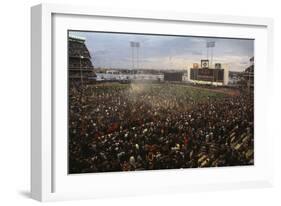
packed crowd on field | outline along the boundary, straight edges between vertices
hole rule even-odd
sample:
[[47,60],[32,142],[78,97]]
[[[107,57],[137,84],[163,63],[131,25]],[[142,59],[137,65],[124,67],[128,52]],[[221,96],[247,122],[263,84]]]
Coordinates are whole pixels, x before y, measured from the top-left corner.
[[69,173],[122,171],[187,168],[247,165],[252,165],[254,161],[253,146],[253,96],[242,92],[237,96],[215,93],[182,85],[162,84],[157,85],[141,84],[110,84],[85,86],[77,88],[70,86],[69,91]]

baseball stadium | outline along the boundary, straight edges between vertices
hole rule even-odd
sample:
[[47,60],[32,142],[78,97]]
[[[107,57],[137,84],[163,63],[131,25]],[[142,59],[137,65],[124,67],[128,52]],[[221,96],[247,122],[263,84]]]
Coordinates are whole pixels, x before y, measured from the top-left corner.
[[[240,71],[232,71],[227,62],[214,62],[212,51],[219,40],[207,42],[204,46],[208,51],[207,57],[202,55],[182,69],[172,66],[179,64],[177,59],[166,68],[154,68],[152,64],[147,68],[140,66],[140,50],[144,42],[128,41],[129,54],[128,67],[101,66],[91,47],[87,44],[88,38],[69,34],[68,39],[68,168],[69,174],[106,172],[193,168],[220,167],[254,165],[254,58],[252,54]],[[169,62],[173,58],[167,58]],[[101,53],[106,56],[107,52]]]

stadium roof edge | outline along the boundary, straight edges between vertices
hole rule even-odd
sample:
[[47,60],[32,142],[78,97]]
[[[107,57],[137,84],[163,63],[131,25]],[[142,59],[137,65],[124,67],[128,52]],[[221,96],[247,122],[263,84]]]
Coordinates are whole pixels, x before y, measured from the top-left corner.
[[78,41],[85,42],[86,38],[77,36],[75,35],[69,35],[69,39],[77,40]]

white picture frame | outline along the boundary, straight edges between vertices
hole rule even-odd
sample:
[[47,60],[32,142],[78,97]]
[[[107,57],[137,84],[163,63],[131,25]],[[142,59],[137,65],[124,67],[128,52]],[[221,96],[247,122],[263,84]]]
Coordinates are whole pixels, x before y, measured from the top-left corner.
[[[273,135],[270,131],[270,126],[266,110],[271,106],[269,90],[272,86],[270,78],[273,74],[273,20],[268,18],[227,16],[221,15],[209,15],[167,12],[132,11],[116,9],[50,4],[41,4],[31,8],[31,48],[32,52],[31,69],[31,92],[32,96],[31,103],[32,112],[31,117],[31,197],[40,201],[47,201],[90,198],[159,193],[220,190],[256,187],[273,187]],[[65,142],[66,134],[62,128],[66,120],[66,114],[60,109],[65,107],[66,101],[64,94],[67,82],[65,74],[67,67],[64,68],[67,57],[65,33],[68,29],[90,30],[96,26],[97,30],[124,31],[144,32],[165,33],[165,24],[174,28],[173,34],[186,34],[186,30],[181,30],[185,25],[194,26],[194,30],[188,34],[204,36],[250,37],[257,39],[255,46],[255,57],[256,61],[255,70],[255,165],[247,167],[214,168],[135,172],[75,175],[68,176],[65,162],[67,142]],[[136,23],[140,25],[136,28],[126,26]],[[153,28],[153,24],[159,25],[158,32]],[[149,24],[150,31],[144,29]],[[118,25],[114,21],[118,21]]]

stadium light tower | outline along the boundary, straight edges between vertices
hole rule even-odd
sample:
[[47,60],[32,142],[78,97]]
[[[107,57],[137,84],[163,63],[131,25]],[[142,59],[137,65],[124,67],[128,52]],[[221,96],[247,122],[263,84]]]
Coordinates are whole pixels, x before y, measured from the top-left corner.
[[206,45],[207,51],[207,59],[209,59],[209,48],[211,48],[211,52],[210,50],[211,54],[211,60],[210,65],[212,68],[213,58],[213,49],[215,46],[215,41],[207,41]]
[[137,50],[137,69],[139,69],[139,53],[140,43],[139,42],[135,42],[135,46]]
[[132,69],[136,68],[135,67],[135,47],[136,49],[136,65],[138,69],[139,67],[139,53],[140,43],[138,42],[130,41],[130,46],[132,50]]
[[131,55],[132,59],[132,70],[134,67],[134,47],[135,43],[132,41],[130,41],[130,46],[132,50],[132,57]]

